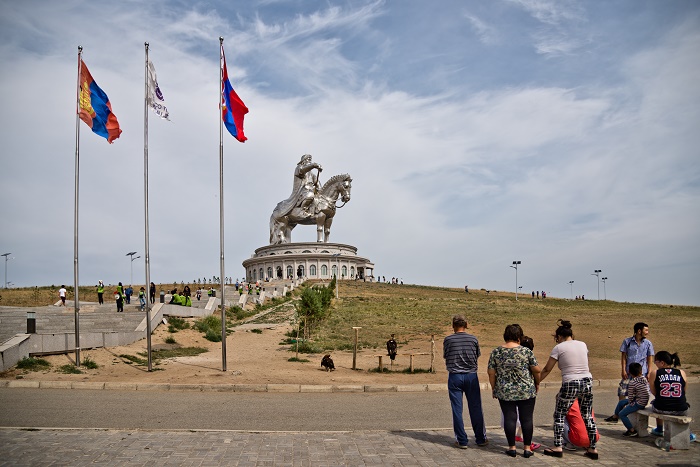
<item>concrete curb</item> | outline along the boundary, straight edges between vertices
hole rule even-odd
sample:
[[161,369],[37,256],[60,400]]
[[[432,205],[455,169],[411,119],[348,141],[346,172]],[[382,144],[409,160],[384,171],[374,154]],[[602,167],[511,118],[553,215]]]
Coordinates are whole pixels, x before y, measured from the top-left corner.
[[[202,391],[225,392],[253,393],[381,393],[394,392],[398,393],[413,392],[447,392],[447,383],[409,384],[369,384],[365,385],[357,384],[327,385],[282,384],[191,384],[157,383],[107,382],[72,381],[42,381],[18,379],[16,380],[0,380],[0,389],[7,388],[55,389],[110,390],[165,391],[204,392]],[[610,388],[617,387],[619,380],[593,380],[593,386]],[[556,381],[542,383],[541,388],[559,388],[562,382]],[[700,383],[700,376],[687,377],[687,383]],[[480,383],[481,391],[490,391],[488,383]]]

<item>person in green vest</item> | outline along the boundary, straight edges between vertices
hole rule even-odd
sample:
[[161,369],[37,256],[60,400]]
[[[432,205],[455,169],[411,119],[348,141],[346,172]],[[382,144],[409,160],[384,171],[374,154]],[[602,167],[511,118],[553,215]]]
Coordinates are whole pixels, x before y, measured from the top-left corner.
[[119,282],[116,291],[115,295],[117,307],[117,312],[123,312],[124,310],[123,304],[124,300],[124,295],[123,286],[121,282]]
[[98,280],[97,290],[98,298],[98,302],[100,305],[104,304],[103,298],[104,290],[104,284],[102,280]]
[[141,287],[138,294],[141,312],[145,310],[146,302],[146,295],[145,288]]
[[173,289],[171,293],[172,297],[170,302],[168,303],[172,304],[179,305],[181,306],[184,305],[184,296],[179,295],[177,291],[177,289]]
[[184,296],[181,296],[184,301],[183,306],[190,307],[192,306],[191,296],[187,295],[182,295]]

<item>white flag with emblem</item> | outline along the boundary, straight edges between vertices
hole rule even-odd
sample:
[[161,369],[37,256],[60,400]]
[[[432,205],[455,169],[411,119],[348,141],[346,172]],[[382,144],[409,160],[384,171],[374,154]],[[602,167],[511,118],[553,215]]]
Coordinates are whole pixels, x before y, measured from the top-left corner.
[[153,63],[148,59],[148,106],[160,117],[170,121],[169,114],[163,95],[158,85],[156,72]]

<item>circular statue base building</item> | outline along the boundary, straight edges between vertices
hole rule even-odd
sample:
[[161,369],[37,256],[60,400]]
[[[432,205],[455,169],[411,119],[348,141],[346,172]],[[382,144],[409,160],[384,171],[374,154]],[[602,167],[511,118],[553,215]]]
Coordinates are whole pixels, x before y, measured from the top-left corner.
[[246,260],[242,264],[246,271],[246,280],[250,282],[285,279],[312,279],[331,280],[334,276],[341,280],[373,280],[374,264],[368,259],[357,255],[357,248],[346,244],[322,242],[305,242],[303,243],[286,243],[270,245],[258,248],[252,257]]

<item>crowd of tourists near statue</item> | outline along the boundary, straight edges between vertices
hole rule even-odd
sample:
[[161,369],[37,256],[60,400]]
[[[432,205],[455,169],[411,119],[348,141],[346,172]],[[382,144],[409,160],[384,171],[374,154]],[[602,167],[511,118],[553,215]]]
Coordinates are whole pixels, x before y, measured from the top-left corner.
[[[600,437],[593,412],[593,382],[588,361],[588,349],[584,341],[575,340],[572,323],[566,320],[559,320],[553,335],[555,343],[547,362],[542,369],[533,354],[534,343],[517,323],[505,326],[502,345],[493,349],[488,359],[488,376],[493,398],[498,400],[502,413],[503,427],[508,447],[505,454],[511,457],[517,457],[517,442],[523,443],[523,458],[530,458],[541,445],[533,442],[533,416],[540,384],[558,365],[562,378],[561,387],[556,396],[553,418],[553,445],[541,452],[546,456],[562,458],[565,450],[573,451],[583,447],[585,457],[591,460],[600,459],[596,445]],[[636,323],[634,327],[634,335],[624,340],[621,347],[622,375],[619,392],[620,400],[613,415],[604,421],[613,423],[621,419],[627,430],[622,435],[628,437],[639,437],[628,417],[632,413],[645,408],[652,394],[651,412],[669,415],[687,415],[689,405],[686,400],[686,374],[681,368],[678,355],[663,351],[654,354],[653,346],[646,340],[649,330],[645,323]],[[477,337],[467,332],[467,320],[462,314],[452,318],[453,333],[444,338],[443,355],[448,373],[448,391],[451,404],[456,448],[467,449],[469,439],[463,422],[463,401],[466,396],[475,444],[480,447],[488,445],[477,369],[481,351]],[[650,433],[663,436],[663,421],[657,418],[657,427]],[[690,433],[690,440],[695,441],[695,435]],[[656,369],[649,370],[652,361]]]

